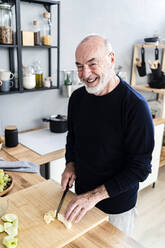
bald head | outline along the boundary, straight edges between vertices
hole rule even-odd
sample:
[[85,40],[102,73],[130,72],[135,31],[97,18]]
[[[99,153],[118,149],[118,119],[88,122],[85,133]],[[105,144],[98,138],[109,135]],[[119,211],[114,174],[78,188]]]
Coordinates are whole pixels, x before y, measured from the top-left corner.
[[112,47],[109,41],[105,38],[99,35],[89,35],[83,39],[79,44],[77,47],[76,52],[77,54],[77,50],[81,49],[85,49],[85,51],[87,47],[90,47],[92,49],[103,49],[105,51],[110,52],[112,51]]

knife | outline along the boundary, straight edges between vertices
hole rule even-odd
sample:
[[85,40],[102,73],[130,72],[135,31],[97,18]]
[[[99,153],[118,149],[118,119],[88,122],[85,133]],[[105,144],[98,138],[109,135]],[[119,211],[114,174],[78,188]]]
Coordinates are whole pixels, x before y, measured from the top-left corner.
[[60,211],[65,197],[67,192],[68,192],[69,188],[69,181],[71,180],[69,180],[65,190],[63,193],[62,197],[59,204],[57,209],[55,218],[57,219],[58,215],[58,214]]

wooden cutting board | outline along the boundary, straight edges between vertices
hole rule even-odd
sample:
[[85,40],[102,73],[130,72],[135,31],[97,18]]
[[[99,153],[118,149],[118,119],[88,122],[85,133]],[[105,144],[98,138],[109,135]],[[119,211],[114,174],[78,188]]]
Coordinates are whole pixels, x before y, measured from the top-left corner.
[[[7,197],[9,200],[9,208],[6,213],[14,213],[18,215],[19,221],[19,236],[18,234],[19,243],[18,248],[59,248],[64,246],[107,219],[107,215],[98,209],[94,208],[87,213],[79,223],[73,224],[72,228],[68,229],[60,222],[56,220],[49,224],[45,224],[43,217],[47,211],[57,209],[60,200],[63,192],[62,192],[60,184],[57,183],[52,179],[45,181],[25,189],[12,194],[4,198],[0,199],[0,201],[5,201]],[[74,194],[69,191],[66,196],[60,213],[63,213],[65,209],[68,202],[73,198]],[[2,243],[2,239],[6,234],[0,234],[0,248]]]

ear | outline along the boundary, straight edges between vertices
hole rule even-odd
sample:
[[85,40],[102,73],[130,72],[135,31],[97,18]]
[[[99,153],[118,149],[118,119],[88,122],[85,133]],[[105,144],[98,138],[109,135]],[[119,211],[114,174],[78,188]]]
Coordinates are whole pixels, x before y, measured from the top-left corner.
[[115,61],[115,56],[113,51],[109,53],[108,56],[108,61],[110,62],[110,66],[113,70],[114,67]]

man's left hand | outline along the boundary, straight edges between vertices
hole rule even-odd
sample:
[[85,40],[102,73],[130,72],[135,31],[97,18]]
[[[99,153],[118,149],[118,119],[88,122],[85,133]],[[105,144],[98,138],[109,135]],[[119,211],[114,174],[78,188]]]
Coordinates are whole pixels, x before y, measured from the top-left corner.
[[69,203],[66,209],[64,217],[65,217],[67,221],[72,222],[74,218],[75,223],[76,222],[79,222],[86,213],[87,211],[91,209],[100,201],[104,199],[109,198],[108,192],[106,190],[104,185],[102,185],[97,188],[93,190],[83,194],[75,196]]
[[65,213],[65,217],[67,221],[72,222],[74,218],[75,223],[80,221],[84,215],[85,215],[87,211],[91,209],[95,206],[97,202],[95,198],[93,197],[91,197],[90,192],[88,193],[82,194],[74,197],[69,203],[66,209]]

